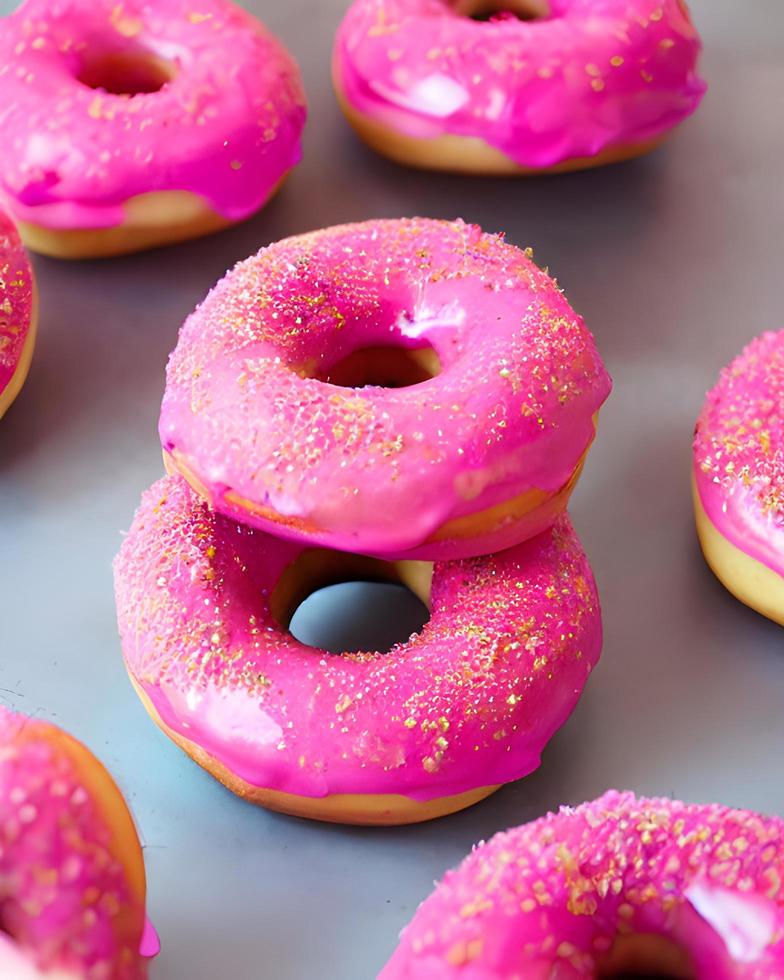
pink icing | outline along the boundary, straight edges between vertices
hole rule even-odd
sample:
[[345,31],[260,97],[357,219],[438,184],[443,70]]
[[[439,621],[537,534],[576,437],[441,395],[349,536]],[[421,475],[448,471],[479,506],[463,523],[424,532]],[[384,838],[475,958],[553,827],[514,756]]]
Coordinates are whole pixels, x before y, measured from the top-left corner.
[[146,917],[139,948],[139,952],[142,957],[151,959],[157,957],[161,950],[161,943],[157,932],[149,917]]
[[[432,543],[427,539],[449,520],[501,504],[533,489],[555,494],[568,481],[595,434],[592,420],[612,386],[590,333],[554,283],[524,252],[464,222],[406,219],[341,226],[289,239],[264,249],[226,275],[184,325],[169,364],[159,430],[164,447],[184,458],[218,510],[266,530],[343,550],[405,557],[454,558],[509,547],[543,528],[509,521],[491,537]],[[357,349],[378,345],[417,348],[430,344],[441,360],[441,374],[431,380],[405,388],[342,388],[312,377]],[[237,507],[225,496],[229,490],[277,515],[275,519]]]
[[550,15],[530,22],[504,16],[483,24],[458,14],[448,0],[355,0],[337,34],[334,67],[337,85],[354,110],[406,136],[428,139],[446,134],[480,138],[524,168],[547,168],[569,159],[594,156],[606,148],[646,142],[657,139],[696,109],[706,89],[695,70],[701,43],[681,0],[549,0]]
[[303,552],[303,545],[275,538],[217,514],[179,478],[168,477],[147,491],[114,565],[120,635],[128,670],[154,704],[167,727],[197,744],[251,785],[312,797],[338,793],[398,793],[421,801],[520,778],[538,767],[543,746],[571,713],[601,649],[601,621],[593,574],[566,516],[550,531],[498,556],[435,564],[430,620],[423,630],[387,653],[331,654],[301,644],[271,616],[270,595],[285,569]]
[[738,357],[723,370],[717,384],[708,394],[696,427],[694,443],[694,471],[700,500],[711,522],[732,544],[780,575],[784,575],[784,331],[766,333],[752,341]]
[[0,947],[0,962],[28,961],[30,968],[74,974],[82,980],[143,980],[148,972],[138,953],[144,922],[144,909],[127,882],[125,870],[111,853],[111,832],[70,758],[48,736],[53,727],[21,717],[0,706],[0,928],[6,935]]
[[500,980],[515,977],[542,980],[595,977],[614,941],[640,935],[667,939],[688,954],[696,980],[767,980],[784,975],[783,821],[716,805],[702,806],[657,799],[637,799],[631,794],[611,791],[595,802],[561,811],[494,837],[473,851],[457,870],[449,872],[433,894],[420,907],[378,980]]
[[6,935],[0,932],[0,975],[6,980],[84,980],[79,974],[65,973],[59,970],[42,972],[38,967],[33,957],[20,947]]
[[[227,0],[89,0],[26,0],[16,12],[0,21],[0,138],[5,146],[0,194],[18,219],[57,229],[111,227],[123,223],[123,203],[135,195],[156,191],[185,190],[205,199],[217,213],[230,220],[241,220],[262,206],[279,180],[300,159],[300,136],[306,113],[298,69],[285,49],[258,21]],[[159,91],[128,97],[94,89],[77,80],[86,59],[107,53],[132,54],[142,49],[174,65],[177,75]]]
[[34,282],[32,269],[15,227],[10,218],[0,208],[0,396],[10,382],[17,368],[31,323],[34,298]]

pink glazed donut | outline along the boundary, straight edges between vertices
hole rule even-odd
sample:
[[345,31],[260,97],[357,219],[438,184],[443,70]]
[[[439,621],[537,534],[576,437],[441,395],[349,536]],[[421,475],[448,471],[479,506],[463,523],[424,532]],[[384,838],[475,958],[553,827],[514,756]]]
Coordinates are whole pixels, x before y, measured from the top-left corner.
[[34,275],[16,229],[10,218],[0,208],[0,419],[20,392],[28,373],[34,348],[37,329],[37,299]]
[[475,849],[457,870],[449,872],[433,894],[420,907],[378,980],[570,980],[584,977],[663,976],[689,980],[774,980],[784,975],[784,822],[719,806],[688,805],[667,799],[636,799],[633,794],[612,791],[594,802],[561,811],[504,833]]
[[145,871],[141,847],[130,813],[112,777],[84,746],[55,726],[18,715],[0,706],[0,976],[8,980],[145,980],[147,973],[146,958],[158,952],[157,937],[145,916]]
[[[125,661],[134,684],[152,718],[189,755],[238,795],[274,810],[330,821],[363,824],[399,824],[426,820],[464,808],[537,768],[545,744],[571,713],[601,650],[601,619],[593,575],[566,514],[546,533],[499,555],[449,563],[389,562],[315,549],[264,534],[217,514],[179,477],[167,477],[146,492],[114,566],[118,619]],[[286,629],[295,610],[309,594],[331,583],[358,579],[403,581],[429,605],[431,618],[421,632],[386,652],[331,654],[302,644]]]
[[265,204],[300,157],[300,135],[307,114],[298,69],[282,45],[254,18],[227,0],[26,0],[16,12],[0,21],[0,138],[4,146],[0,196],[19,222],[24,241],[36,251],[70,259],[123,253],[195,237],[245,219]]
[[228,274],[186,322],[169,364],[159,430],[170,471],[177,470],[220,512],[278,535],[334,549],[399,558],[450,559],[488,553],[510,547],[550,526],[566,504],[594,435],[597,412],[610,391],[610,381],[592,337],[555,284],[522,250],[465,223],[408,218],[341,226],[285,240],[264,249]]
[[582,169],[635,157],[657,145],[668,132],[696,109],[706,88],[695,69],[702,44],[682,0],[365,0],[355,0],[337,34],[333,62],[334,83],[344,112],[361,137],[376,150],[400,162],[421,167],[484,174],[525,174]]
[[741,601],[784,626],[784,331],[766,333],[753,341],[721,374],[718,383],[708,394],[696,426],[694,445],[694,500],[698,533],[706,560],[722,583]]

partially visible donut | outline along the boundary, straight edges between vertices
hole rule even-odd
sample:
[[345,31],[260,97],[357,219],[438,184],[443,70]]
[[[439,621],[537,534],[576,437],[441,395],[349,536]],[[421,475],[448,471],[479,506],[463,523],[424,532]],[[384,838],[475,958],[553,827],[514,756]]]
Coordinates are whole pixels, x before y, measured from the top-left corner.
[[752,341],[738,357],[722,371],[719,380],[707,396],[695,429],[693,483],[697,528],[705,558],[721,582],[744,603],[784,626],[784,331],[766,333]]
[[146,956],[157,952],[157,940],[145,916],[145,869],[140,843],[129,811],[111,776],[84,746],[55,726],[19,715],[0,706],[0,976],[10,979],[44,976],[49,980],[143,980],[147,977]]
[[3,146],[0,198],[15,217],[28,247],[45,254],[66,258],[83,258],[135,251],[205,234],[249,217],[267,202],[301,154],[300,139],[306,112],[300,76],[292,57],[258,20],[229,0],[124,0],[26,0],[12,15],[0,19],[0,136]]
[[695,980],[771,980],[784,976],[784,825],[779,819],[719,806],[688,805],[667,799],[637,799],[631,794],[612,791],[594,802],[561,811],[496,836],[475,849],[456,870],[448,873],[403,932],[398,948],[378,980],[568,980],[639,975]]
[[37,328],[37,298],[33,271],[14,224],[8,215],[0,207],[0,419],[20,392],[28,373],[34,349]]
[[628,159],[651,149],[698,107],[706,88],[696,69],[701,42],[682,0],[354,0],[338,32],[333,54],[333,77],[339,101],[351,125],[372,148],[399,162],[424,168],[483,174],[515,175],[581,169]]

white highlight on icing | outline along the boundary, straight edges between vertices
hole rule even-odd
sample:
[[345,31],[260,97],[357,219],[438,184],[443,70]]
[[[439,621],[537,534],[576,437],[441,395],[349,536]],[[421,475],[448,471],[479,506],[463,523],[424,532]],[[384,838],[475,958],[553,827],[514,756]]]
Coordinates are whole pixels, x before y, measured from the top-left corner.
[[52,971],[42,972],[35,964],[31,957],[20,948],[9,936],[0,931],[0,976],[5,980],[85,980],[77,974],[56,969]]
[[773,942],[777,927],[777,917],[774,905],[754,896],[714,886],[704,880],[691,885],[685,893],[687,899],[703,919],[713,928],[723,941],[731,957],[737,961],[751,963],[757,961],[768,946]]
[[416,84],[411,90],[409,99],[398,99],[400,105],[413,105],[422,113],[437,117],[447,117],[462,107],[468,101],[469,96],[465,88],[447,75],[439,74],[434,74],[426,77]]
[[158,956],[161,950],[161,943],[157,931],[150,919],[146,916],[144,929],[139,950],[141,956],[145,958],[154,958]]

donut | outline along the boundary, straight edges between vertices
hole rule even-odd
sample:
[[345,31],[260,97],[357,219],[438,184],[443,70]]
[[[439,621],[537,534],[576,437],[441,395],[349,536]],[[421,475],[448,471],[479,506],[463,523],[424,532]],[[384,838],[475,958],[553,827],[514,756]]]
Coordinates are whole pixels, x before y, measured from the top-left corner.
[[564,509],[594,435],[597,412],[610,391],[610,381],[592,337],[555,284],[523,251],[460,221],[405,219],[345,225],[291,238],[267,247],[229,272],[185,324],[169,364],[159,430],[169,471],[181,473],[219,512],[272,533],[326,548],[400,559],[448,560],[506,549],[546,529]]
[[418,910],[378,980],[568,980],[581,977],[670,977],[688,980],[772,980],[784,975],[784,824],[781,820],[716,805],[690,805],[666,799],[637,799],[633,794],[610,791],[598,800],[552,814],[496,836],[475,849],[456,870],[449,872]]
[[0,209],[0,419],[20,392],[28,373],[34,348],[37,329],[37,299],[33,272],[17,231],[9,216]]
[[307,115],[299,73],[290,55],[260,22],[228,0],[122,0],[25,0],[16,12],[0,20],[0,138],[4,147],[0,197],[19,223],[23,240],[35,251],[62,258],[84,258],[127,253],[203,235],[248,218],[268,201],[300,156],[300,135]]
[[588,168],[629,159],[650,150],[698,107],[706,88],[696,71],[701,42],[682,0],[358,0],[354,0],[336,36],[332,76],[340,105],[357,134],[375,150],[400,163],[423,168],[489,175],[526,175]]
[[768,332],[752,341],[721,374],[718,383],[708,394],[696,426],[694,441],[693,494],[698,535],[707,563],[727,589],[747,605],[784,626],[784,331]]
[[146,959],[157,952],[157,938],[145,915],[145,871],[141,847],[130,813],[112,777],[83,745],[54,725],[24,717],[0,706],[0,907],[3,913],[0,934],[0,975],[11,980],[42,977],[52,980],[144,980],[147,975]]
[[[179,477],[165,477],[146,492],[114,565],[119,629],[126,666],[145,707],[164,732],[234,793],[269,809],[328,821],[362,824],[400,824],[427,820],[465,807],[538,767],[542,748],[571,713],[601,650],[601,620],[594,579],[575,533],[564,514],[550,531],[499,555],[446,563],[388,562],[306,547],[247,527],[218,514]],[[355,579],[404,582],[430,606],[430,619],[421,632],[388,651],[331,654],[298,642],[286,628],[300,601],[321,587]]]

